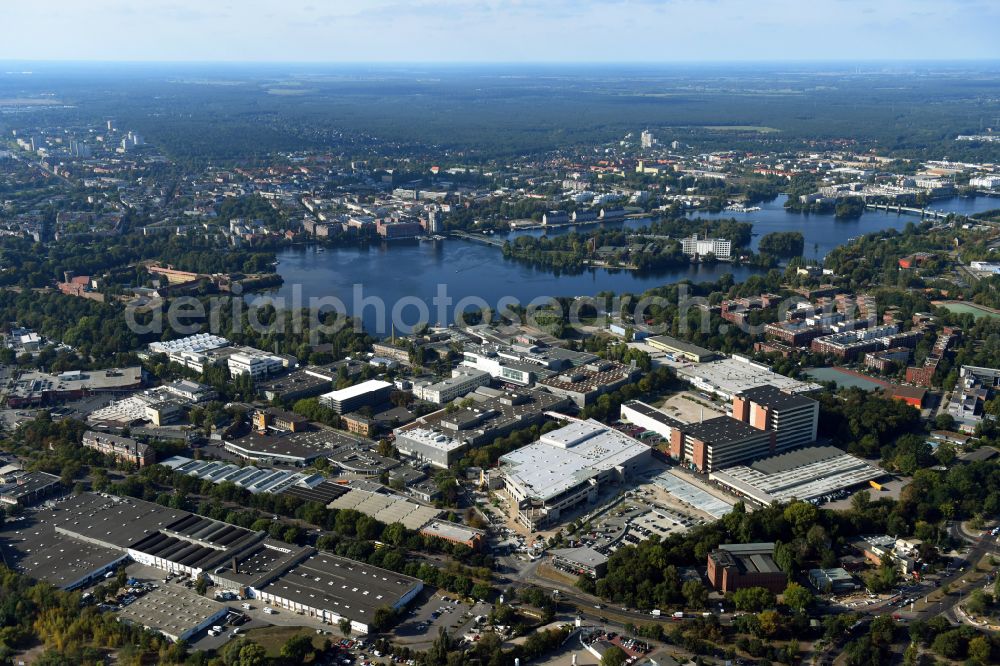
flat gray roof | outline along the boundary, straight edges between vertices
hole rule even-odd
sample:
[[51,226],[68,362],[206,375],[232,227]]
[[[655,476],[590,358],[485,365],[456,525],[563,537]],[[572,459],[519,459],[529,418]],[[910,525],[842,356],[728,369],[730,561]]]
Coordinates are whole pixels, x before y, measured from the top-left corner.
[[695,344],[664,335],[658,336],[652,336],[646,339],[646,343],[651,342],[659,343],[672,348],[699,356],[713,356],[718,353]]
[[32,472],[28,472],[18,477],[15,482],[5,485],[0,485],[0,496],[6,497],[16,501],[23,497],[60,483],[59,477],[48,473],[37,471]]
[[228,608],[224,605],[202,596],[180,584],[168,583],[146,593],[120,611],[119,616],[124,621],[158,631],[171,638],[176,639],[183,637],[207,622],[223,616],[228,612]]
[[418,579],[320,551],[298,564],[276,580],[262,587],[259,591],[314,608],[331,611],[353,620],[369,624],[373,620],[375,610],[382,606],[396,607],[404,596],[423,585]]
[[785,392],[771,385],[763,385],[744,390],[739,395],[757,403],[779,410],[816,404],[814,400],[803,395]]
[[684,425],[681,429],[686,433],[706,443],[718,444],[758,437],[767,433],[737,419],[727,416],[721,416],[698,423]]
[[549,551],[550,554],[561,559],[592,568],[607,563],[609,557],[589,547],[579,547],[577,548],[554,549]]
[[26,519],[8,523],[0,535],[0,554],[4,563],[13,570],[36,579],[48,582],[60,588],[65,588],[125,557],[123,551],[80,540],[56,531],[53,526],[36,521]]
[[525,490],[524,494],[546,501],[604,472],[649,454],[651,448],[626,435],[594,420],[571,422],[565,426],[541,436],[537,441],[500,457],[501,469],[508,482],[516,484]]
[[834,447],[822,446],[794,450],[755,462],[751,466],[739,465],[710,473],[710,479],[764,504],[769,504],[794,498],[807,501],[875,480],[885,475],[884,471],[877,466]]
[[455,541],[470,541],[478,536],[482,536],[485,532],[481,530],[458,524],[447,521],[437,520],[433,520],[422,529],[423,533],[431,534]]
[[92,493],[84,493],[57,504],[53,510],[39,513],[38,519],[49,523],[67,533],[86,539],[99,542],[108,547],[126,549],[144,538],[190,514],[138,499],[110,496],[106,497]]
[[622,405],[629,408],[644,416],[648,417],[673,428],[682,428],[686,425],[679,420],[639,400],[631,400]]
[[815,446],[791,451],[756,461],[748,466],[764,474],[774,474],[786,471],[800,466],[814,463],[819,461],[838,457],[845,454],[844,450],[831,446]]
[[267,582],[274,579],[308,554],[315,551],[310,547],[298,546],[269,539],[265,539],[249,549],[245,549],[237,558],[235,572],[233,568],[232,558],[228,558],[219,563],[218,567],[209,572],[213,578],[220,578],[240,585],[258,588]]

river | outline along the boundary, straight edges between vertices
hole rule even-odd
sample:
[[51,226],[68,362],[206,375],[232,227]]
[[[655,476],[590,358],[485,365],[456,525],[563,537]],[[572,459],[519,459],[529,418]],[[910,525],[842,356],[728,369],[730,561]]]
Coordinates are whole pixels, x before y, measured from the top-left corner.
[[[405,302],[411,304],[400,309],[403,330],[419,319],[420,307],[416,301],[426,304],[430,322],[451,323],[456,305],[461,299],[480,298],[493,308],[505,298],[525,304],[537,298],[559,296],[591,296],[603,291],[639,293],[653,287],[684,280],[712,281],[729,272],[740,282],[758,270],[724,263],[644,273],[623,270],[589,269],[577,274],[558,274],[505,259],[497,247],[475,242],[452,239],[435,242],[403,241],[366,247],[328,248],[297,246],[279,252],[277,269],[285,282],[273,295],[284,298],[286,304],[308,306],[310,297],[336,297],[350,314],[360,314],[366,330],[376,336],[388,335],[393,307]],[[858,220],[840,221],[829,215],[802,215],[784,211],[784,196],[762,205],[761,210],[747,213],[699,213],[700,218],[733,218],[754,223],[754,250],[762,235],[776,231],[801,231],[805,237],[805,257],[818,259],[852,237],[920,221],[916,216],[867,211]],[[936,202],[931,208],[968,214],[1000,207],[1000,199],[980,197],[973,199],[953,199]],[[635,228],[649,223],[641,220],[626,220],[613,226]],[[436,306],[441,302],[442,292],[454,304],[442,310]],[[377,298],[382,305],[373,300],[363,306],[362,298]],[[383,308],[386,322],[379,321],[379,308]],[[541,234],[540,229],[518,233]]]

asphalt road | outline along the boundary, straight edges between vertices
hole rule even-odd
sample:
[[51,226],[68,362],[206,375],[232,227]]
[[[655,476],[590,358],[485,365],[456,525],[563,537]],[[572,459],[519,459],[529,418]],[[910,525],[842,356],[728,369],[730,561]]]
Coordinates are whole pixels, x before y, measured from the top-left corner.
[[[979,536],[966,532],[960,521],[949,521],[949,534],[956,540],[965,542],[969,547],[968,552],[952,564],[957,565],[953,573],[939,579],[940,586],[949,585],[951,589],[949,594],[939,601],[924,608],[911,610],[886,605],[859,611],[866,615],[851,630],[829,645],[817,655],[814,663],[822,665],[833,664],[836,657],[845,643],[863,634],[875,617],[888,614],[898,615],[903,620],[918,620],[925,621],[942,614],[953,624],[962,624],[956,613],[956,606],[961,603],[964,595],[976,587],[969,575],[974,567],[985,555],[997,552],[995,539],[991,538],[984,539]],[[922,593],[914,591],[906,595],[921,600],[937,587],[924,584]]]

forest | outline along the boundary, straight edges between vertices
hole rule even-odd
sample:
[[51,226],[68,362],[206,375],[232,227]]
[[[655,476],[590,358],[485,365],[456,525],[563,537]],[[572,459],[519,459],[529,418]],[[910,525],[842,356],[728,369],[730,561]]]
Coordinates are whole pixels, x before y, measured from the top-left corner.
[[752,239],[752,224],[728,219],[714,220],[690,219],[679,216],[654,219],[646,226],[635,229],[615,229],[602,227],[583,233],[573,231],[567,234],[536,237],[523,235],[505,243],[502,248],[503,256],[561,273],[579,273],[593,260],[613,266],[622,266],[642,271],[654,271],[688,265],[692,260],[682,252],[679,239],[697,234],[701,237],[721,237],[730,240],[736,248],[746,247]]
[[804,247],[804,238],[802,232],[772,232],[761,237],[758,247],[759,253],[785,258],[798,257],[802,255]]
[[[732,69],[721,66],[625,65],[587,69],[555,65],[469,66],[437,69],[432,75],[404,68],[314,65],[297,67],[294,72],[279,65],[260,65],[251,70],[233,65],[208,69],[187,64],[149,71],[139,67],[65,69],[56,64],[37,68],[30,80],[0,87],[0,95],[8,97],[59,90],[68,107],[46,111],[55,123],[115,117],[165,148],[182,165],[234,160],[253,161],[270,153],[330,147],[357,156],[455,151],[470,162],[615,141],[643,126],[702,151],[840,147],[848,136],[857,150],[873,147],[905,157],[949,156],[952,160],[998,162],[996,144],[956,143],[953,136],[978,132],[982,118],[996,116],[997,73],[985,65],[965,64],[961,71],[915,72],[893,67],[826,72],[821,65],[782,66],[762,64]],[[275,94],[286,82],[297,87],[297,95]]]

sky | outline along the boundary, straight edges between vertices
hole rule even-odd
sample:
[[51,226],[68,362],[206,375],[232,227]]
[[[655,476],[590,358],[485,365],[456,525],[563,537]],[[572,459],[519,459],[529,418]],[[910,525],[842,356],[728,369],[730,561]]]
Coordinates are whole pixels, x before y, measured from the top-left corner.
[[1000,60],[1000,0],[199,0],[0,0],[0,60],[196,61],[265,62],[588,62],[656,62],[854,60]]

